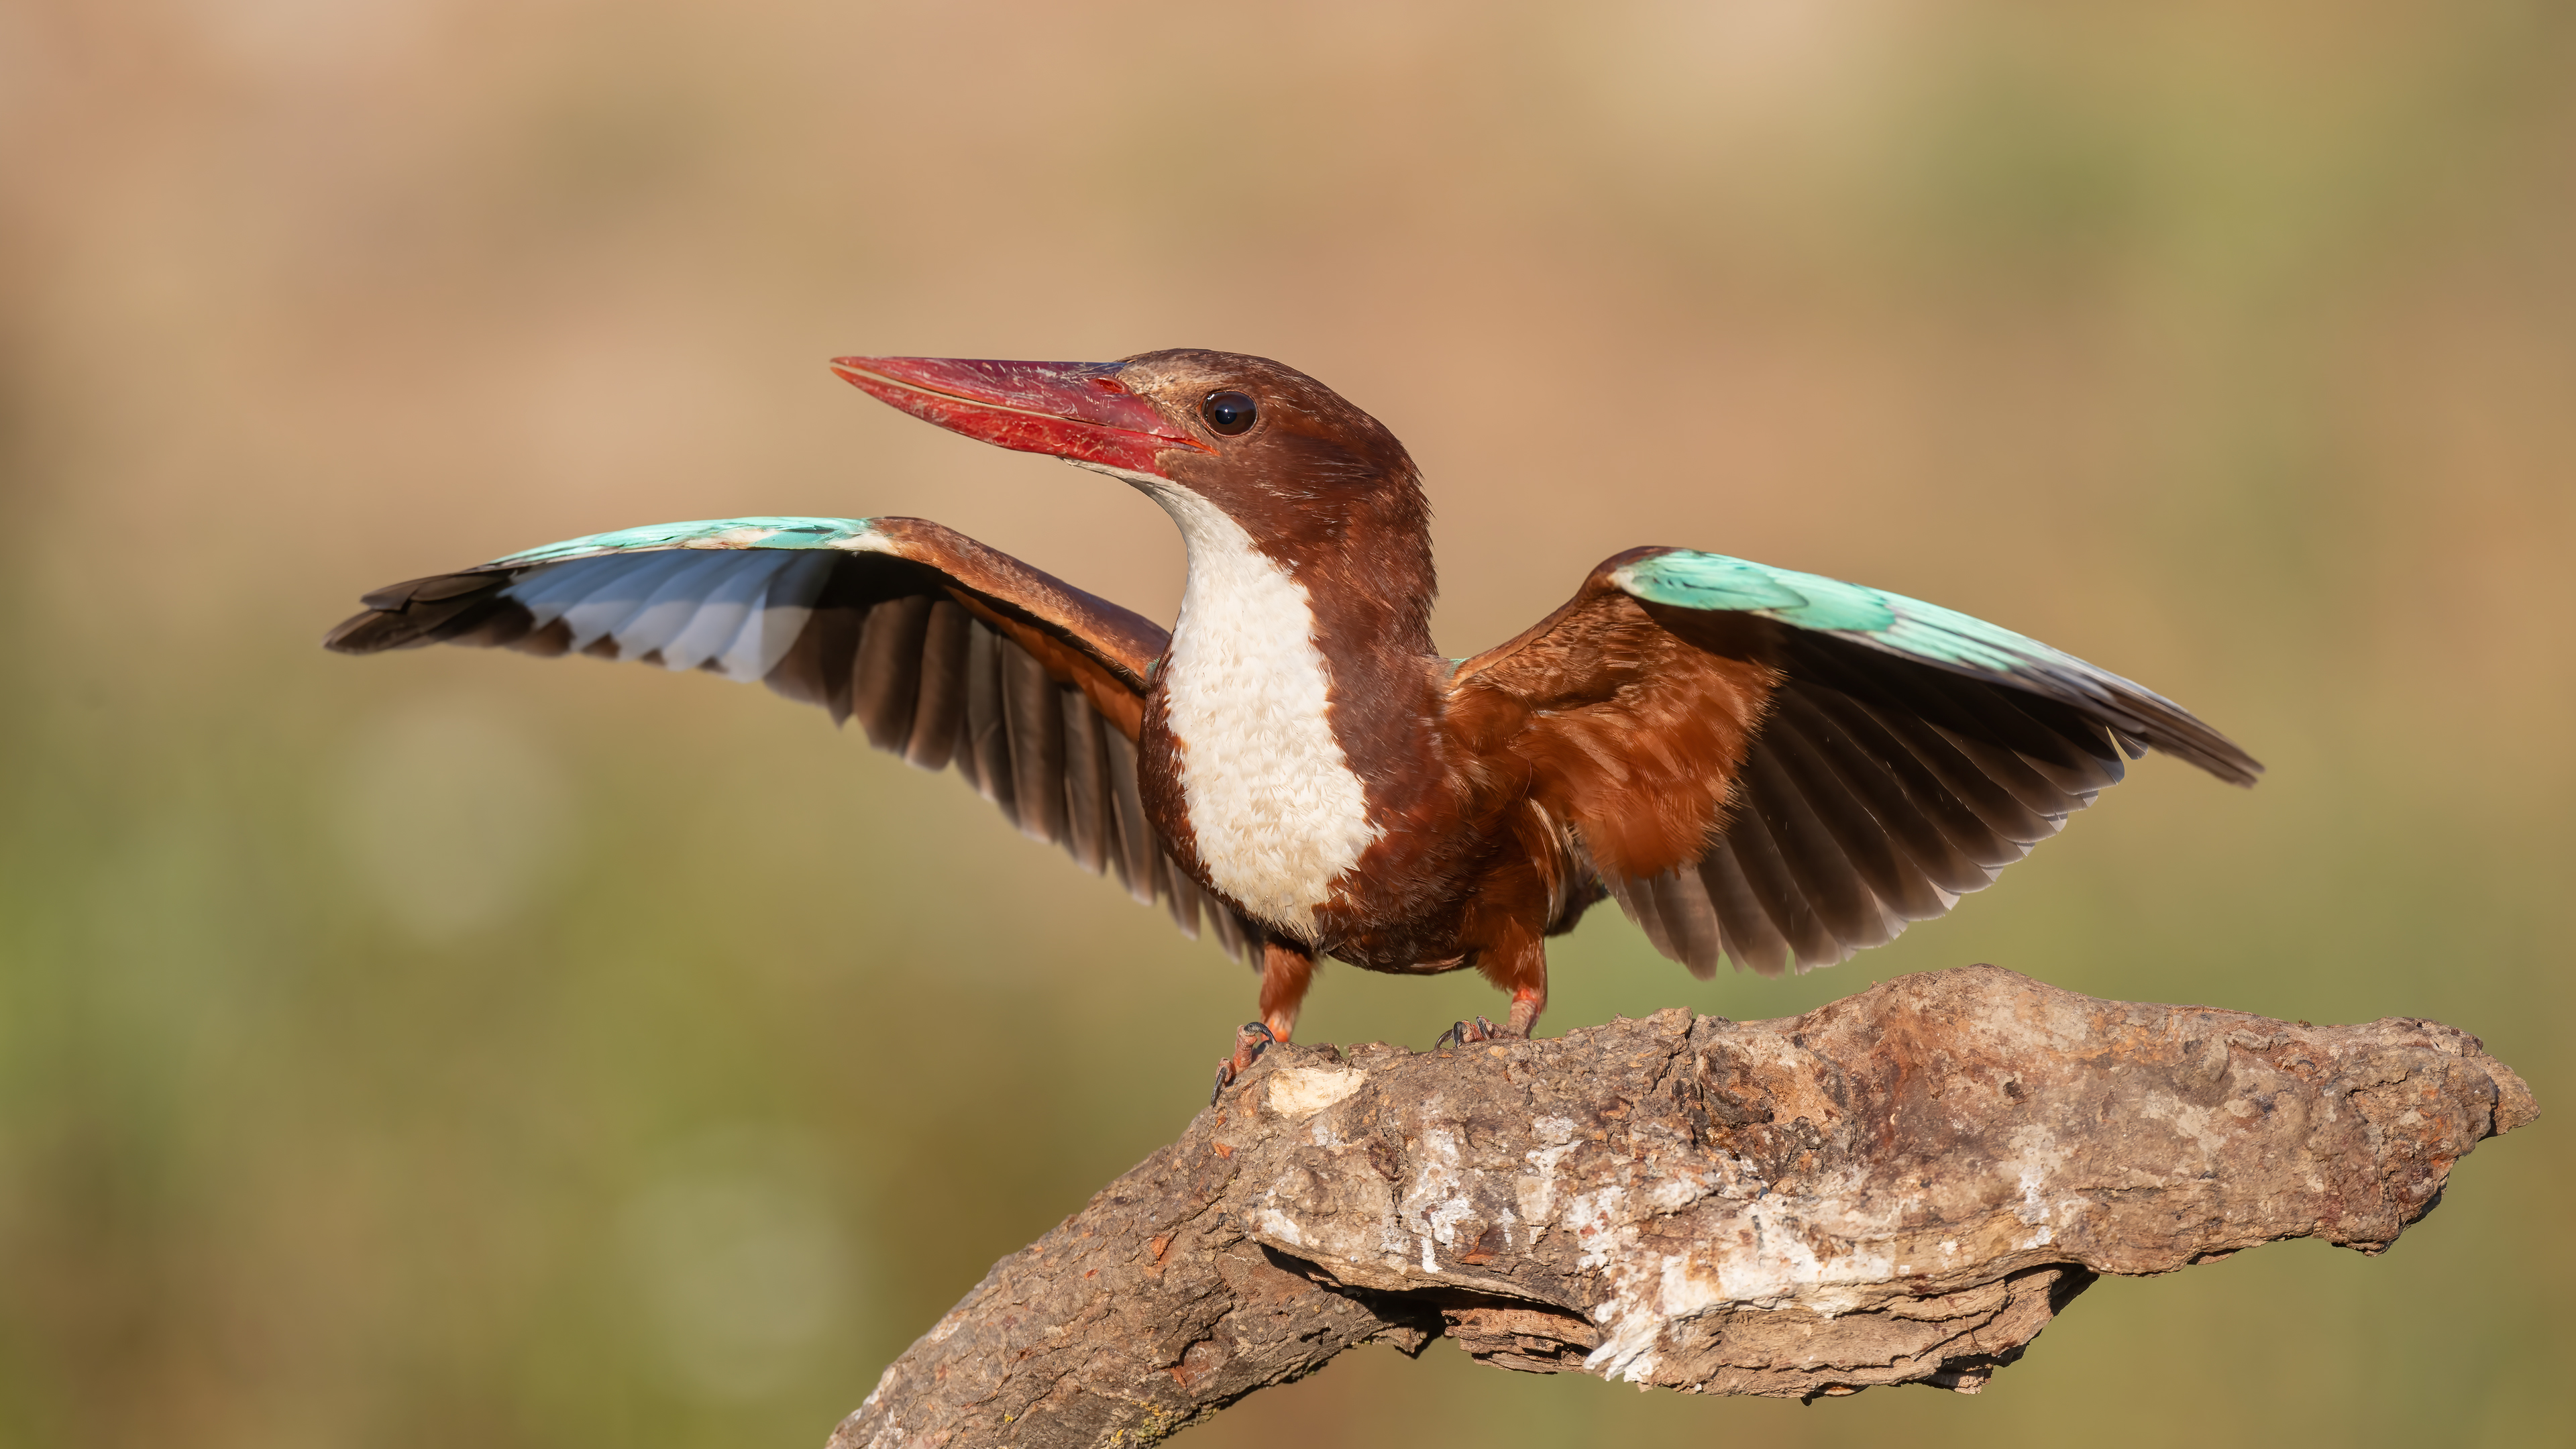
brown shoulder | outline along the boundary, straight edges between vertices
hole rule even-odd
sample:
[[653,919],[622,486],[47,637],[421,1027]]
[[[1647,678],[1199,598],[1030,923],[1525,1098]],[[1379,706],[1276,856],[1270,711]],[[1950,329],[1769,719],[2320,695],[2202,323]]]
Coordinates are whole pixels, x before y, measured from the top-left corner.
[[1568,602],[1508,642],[1462,663],[1451,683],[1449,719],[1454,742],[1472,755],[1506,755],[1522,765],[1532,797],[1557,817],[1575,823],[1596,866],[1623,877],[1649,877],[1698,856],[1723,819],[1732,783],[1781,677],[1762,638],[1685,637],[1610,580],[1613,570],[1662,549],[1625,550],[1596,567]]
[[976,612],[1026,646],[1030,626],[1064,644],[1072,644],[1121,675],[1131,689],[1143,693],[1153,661],[1168,649],[1169,633],[1149,618],[1072,585],[1048,573],[943,525],[917,518],[890,517],[871,520],[876,534],[898,555],[941,571],[963,590],[988,607]]

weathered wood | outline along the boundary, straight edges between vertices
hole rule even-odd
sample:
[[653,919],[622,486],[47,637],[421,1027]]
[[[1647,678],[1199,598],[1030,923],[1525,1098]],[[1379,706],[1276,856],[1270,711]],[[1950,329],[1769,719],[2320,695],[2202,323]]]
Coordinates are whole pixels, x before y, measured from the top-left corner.
[[831,1441],[834,1449],[1148,1443],[1369,1341],[1416,1353],[1442,1335],[1497,1368],[1584,1373],[1692,1392],[1816,1397],[1914,1381],[1974,1393],[2098,1275],[2163,1273],[2273,1240],[2311,1236],[2376,1254],[2432,1207],[2460,1156],[2537,1115],[2525,1084],[2463,1031],[2410,1019],[2318,1028],[2214,1009],[2105,1002],[1985,966],[1901,978],[1794,1019],[1740,1024],[1677,1009],[1546,1039],[1424,1054],[1386,1046],[1276,1048],[1187,1131],[1036,1243],[1007,1259],[897,1362]]

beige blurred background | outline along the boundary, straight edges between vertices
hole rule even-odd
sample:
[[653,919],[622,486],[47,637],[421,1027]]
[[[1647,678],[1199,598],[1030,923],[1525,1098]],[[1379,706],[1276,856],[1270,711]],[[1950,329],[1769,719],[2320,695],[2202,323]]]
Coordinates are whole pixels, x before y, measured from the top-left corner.
[[[1605,909],[1558,950],[1553,1030],[1679,1003],[1744,1019],[1794,1013],[1896,973],[1990,959],[2087,992],[2340,1021],[2415,1014],[2466,1026],[2530,1078],[2552,1116],[2465,1162],[2447,1203],[2380,1261],[2300,1242],[2167,1279],[2102,1283],[1981,1398],[1892,1389],[1818,1406],[1686,1399],[1367,1350],[1196,1431],[1196,1444],[2536,1444],[2571,1421],[2570,913],[2576,420],[2576,13],[2538,0],[2239,0],[2132,6],[1848,0],[1683,3],[901,6],[803,0],[0,0],[0,772],[0,1443],[34,1446],[811,1446],[981,1273],[1181,1128],[1251,997],[1251,979],[974,803],[755,688],[464,650],[351,661],[314,647],[366,587],[605,527],[743,513],[926,514],[1167,619],[1181,555],[1164,519],[1107,480],[960,441],[858,397],[821,365],[838,352],[1098,359],[1180,344],[1271,354],[1320,376],[1391,424],[1428,470],[1447,582],[1439,637],[1465,654],[1534,620],[1618,547],[1685,543],[1902,589],[2029,631],[2182,698],[2273,766],[2250,795],[2157,759],[1996,888],[1890,947],[1806,979],[1692,981]],[[1417,1044],[1491,999],[1471,975],[1425,983],[1334,970],[1318,986],[1305,1036]]]

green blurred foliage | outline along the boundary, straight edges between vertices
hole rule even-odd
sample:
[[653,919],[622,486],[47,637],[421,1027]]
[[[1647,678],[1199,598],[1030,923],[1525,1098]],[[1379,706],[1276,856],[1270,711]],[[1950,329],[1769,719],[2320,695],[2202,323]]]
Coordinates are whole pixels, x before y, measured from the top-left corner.
[[[2576,1013],[2566,934],[2576,479],[2576,41],[2565,6],[2492,0],[2110,6],[1749,0],[1705,4],[929,7],[655,0],[18,0],[0,21],[0,626],[14,667],[0,721],[0,1441],[33,1446],[811,1445],[978,1275],[1179,1129],[1251,998],[1250,979],[992,819],[954,781],[911,773],[757,689],[516,656],[326,657],[311,645],[365,587],[608,526],[750,512],[925,513],[1168,618],[1179,550],[1158,514],[1095,479],[953,440],[846,393],[818,365],[837,351],[1093,358],[1182,343],[1274,354],[1329,379],[1401,432],[1429,472],[1449,581],[1439,631],[1462,654],[1520,628],[1617,547],[1687,543],[1903,589],[2030,631],[2184,698],[2274,766],[2250,795],[2159,761],[1957,914],[1826,974],[1694,983],[1606,910],[1558,949],[1553,1029],[1680,1004],[1742,1018],[1792,1014],[1891,974],[1990,959],[2084,991],[2336,1021],[2419,1014],[2476,1030],[2557,1109]],[[1196,1441],[1501,1444],[2102,1442],[2531,1444],[2565,1436],[2575,1164],[2554,1116],[2463,1164],[2451,1200],[2381,1261],[2303,1243],[2090,1294],[1981,1398],[1886,1390],[1816,1406],[1702,1401],[1369,1351],[1225,1415]],[[1301,1035],[1418,1043],[1490,999],[1472,977],[1400,981],[1333,969]]]

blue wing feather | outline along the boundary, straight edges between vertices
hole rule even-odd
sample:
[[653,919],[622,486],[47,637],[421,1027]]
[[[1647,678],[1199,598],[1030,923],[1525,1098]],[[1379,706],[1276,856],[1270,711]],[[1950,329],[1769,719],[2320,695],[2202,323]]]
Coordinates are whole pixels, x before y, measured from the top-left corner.
[[485,570],[511,569],[598,555],[676,549],[797,549],[834,548],[850,551],[868,551],[875,532],[872,519],[777,516],[748,517],[655,524],[596,534],[550,544],[508,555],[481,566]]
[[834,560],[832,554],[753,546],[717,549],[666,545],[615,552],[580,551],[567,559],[515,565],[499,595],[527,609],[532,629],[543,630],[560,622],[567,634],[565,647],[576,652],[612,644],[618,658],[653,656],[672,671],[711,667],[739,682],[765,678],[791,648],[828,580]]

